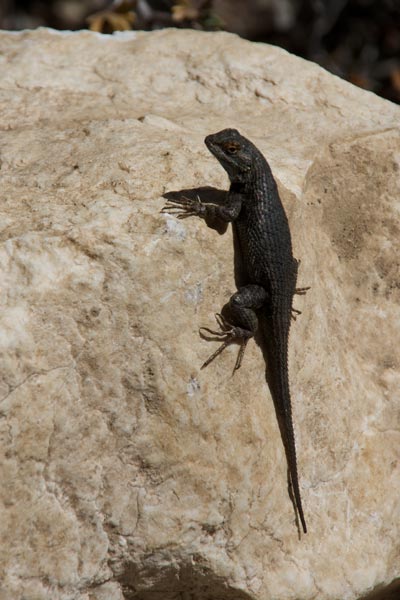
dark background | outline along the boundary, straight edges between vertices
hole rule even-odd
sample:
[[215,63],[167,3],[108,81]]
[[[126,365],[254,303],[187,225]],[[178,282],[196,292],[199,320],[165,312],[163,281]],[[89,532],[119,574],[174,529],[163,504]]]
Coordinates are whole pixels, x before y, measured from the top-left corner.
[[149,30],[167,27],[181,27],[205,30],[225,30],[237,33],[247,39],[275,44],[303,57],[318,63],[330,71],[363,88],[368,89],[394,102],[400,103],[400,0],[113,0],[0,0],[0,28],[15,30],[47,26],[59,29],[90,29],[107,33],[123,29],[142,29]]

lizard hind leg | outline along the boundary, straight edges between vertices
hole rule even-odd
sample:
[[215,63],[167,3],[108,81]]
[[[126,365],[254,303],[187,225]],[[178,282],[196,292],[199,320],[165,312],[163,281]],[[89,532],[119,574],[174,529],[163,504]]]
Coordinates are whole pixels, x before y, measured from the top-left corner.
[[235,364],[234,371],[240,368],[245,348],[249,339],[252,335],[250,332],[229,323],[222,314],[218,313],[214,316],[220,328],[219,332],[202,326],[199,331],[202,338],[207,340],[211,340],[215,339],[224,340],[222,344],[217,349],[203,364],[200,369],[202,369],[209,365],[218,355],[222,353],[225,348],[232,343],[237,341],[240,343],[240,347],[237,359]]
[[216,339],[224,341],[221,345],[205,362],[201,368],[206,368],[229,344],[239,341],[240,347],[233,371],[234,372],[240,368],[246,347],[250,338],[254,336],[258,328],[258,320],[255,310],[261,307],[264,303],[267,297],[267,293],[261,286],[255,285],[249,285],[240,288],[230,299],[228,303],[223,307],[222,312],[229,314],[229,319],[222,314],[217,314],[216,319],[220,329],[218,332],[204,327],[200,328],[200,336],[208,340]]

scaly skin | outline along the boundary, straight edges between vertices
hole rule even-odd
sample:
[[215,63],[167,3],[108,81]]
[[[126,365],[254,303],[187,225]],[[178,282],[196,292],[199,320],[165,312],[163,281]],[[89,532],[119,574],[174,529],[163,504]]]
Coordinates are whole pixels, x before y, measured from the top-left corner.
[[202,327],[203,331],[224,342],[204,364],[204,368],[230,343],[239,342],[241,347],[234,370],[240,367],[245,347],[249,339],[254,336],[261,321],[263,336],[268,329],[269,339],[264,340],[268,348],[268,366],[269,382],[277,412],[288,463],[289,478],[294,496],[294,502],[305,534],[307,530],[300,496],[288,374],[288,343],[291,320],[293,313],[292,302],[294,293],[304,294],[307,288],[296,289],[298,263],[293,256],[289,226],[270,167],[258,149],[235,129],[227,129],[204,138],[207,147],[227,172],[231,183],[224,205],[204,204],[199,199],[193,200],[185,198],[169,202],[163,210],[184,218],[194,215],[204,217],[217,217],[232,224],[240,256],[242,285],[217,316],[220,332]]

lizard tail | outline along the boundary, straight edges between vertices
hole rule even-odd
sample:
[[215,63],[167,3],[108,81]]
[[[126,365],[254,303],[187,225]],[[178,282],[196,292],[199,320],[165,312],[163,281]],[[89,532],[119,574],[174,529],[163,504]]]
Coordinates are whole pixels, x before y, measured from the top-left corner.
[[270,386],[277,414],[287,461],[290,487],[292,492],[292,500],[299,517],[303,531],[307,534],[307,528],[302,505],[298,476],[295,438],[292,415],[288,370],[288,340],[289,332],[280,320],[276,318],[272,320],[272,338],[275,342],[275,346],[269,354],[268,359],[268,382]]
[[290,430],[286,432],[286,450],[289,467],[289,477],[292,490],[294,497],[295,503],[304,533],[307,533],[307,528],[303,510],[299,486],[297,467],[297,460],[294,433],[290,415],[290,418],[285,420],[290,422],[290,426],[285,428]]

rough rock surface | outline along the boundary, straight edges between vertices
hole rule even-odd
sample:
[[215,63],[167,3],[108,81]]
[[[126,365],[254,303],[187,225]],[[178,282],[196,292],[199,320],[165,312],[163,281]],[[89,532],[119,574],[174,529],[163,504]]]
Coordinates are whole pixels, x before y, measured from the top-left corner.
[[[0,404],[0,599],[67,600],[352,600],[377,590],[370,598],[386,598],[384,588],[400,576],[400,366],[400,225],[400,108],[342,81],[318,67],[274,47],[249,43],[229,34],[171,30],[106,37],[86,32],[66,34],[42,30],[0,35],[1,285],[0,340],[1,363]],[[285,458],[258,345],[250,344],[241,370],[232,378],[235,347],[202,372],[198,368],[216,346],[198,338],[198,327],[213,324],[213,316],[234,289],[231,234],[220,235],[195,218],[181,222],[160,214],[164,192],[207,185],[222,189],[228,187],[225,174],[203,145],[204,136],[228,126],[237,127],[264,151],[277,178],[292,228],[296,256],[302,260],[299,283],[313,288],[295,304],[304,312],[291,329],[290,367],[301,486],[309,533],[299,540],[287,487]]]

